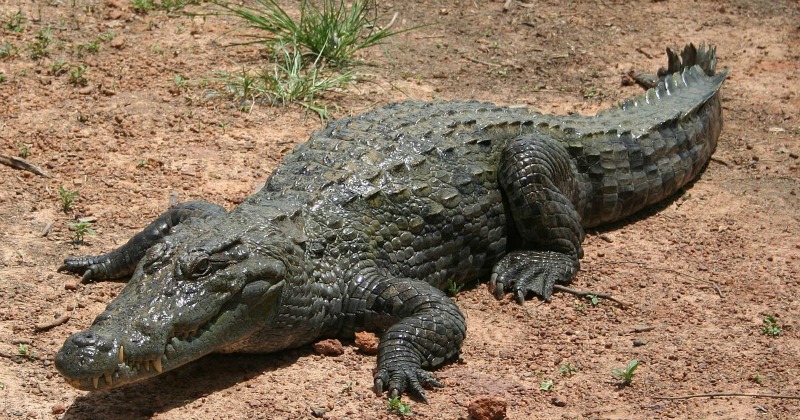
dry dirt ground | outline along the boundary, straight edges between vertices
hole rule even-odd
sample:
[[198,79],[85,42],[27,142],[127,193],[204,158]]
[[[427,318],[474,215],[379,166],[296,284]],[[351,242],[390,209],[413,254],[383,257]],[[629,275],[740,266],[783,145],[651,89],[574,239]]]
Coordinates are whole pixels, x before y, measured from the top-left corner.
[[[334,118],[362,112],[381,104],[408,99],[478,99],[504,104],[523,104],[550,113],[594,113],[640,91],[622,84],[622,75],[630,69],[653,71],[663,64],[663,47],[705,41],[717,45],[720,65],[732,69],[724,90],[724,128],[715,157],[697,182],[658,209],[587,235],[583,268],[573,287],[610,293],[631,305],[624,310],[605,300],[597,305],[560,292],[549,303],[496,301],[483,284],[455,298],[468,318],[469,330],[460,360],[436,372],[448,387],[428,392],[429,404],[410,401],[414,418],[467,418],[467,404],[486,394],[508,401],[508,418],[800,418],[800,400],[757,397],[729,397],[662,400],[657,397],[719,392],[800,395],[800,213],[798,171],[800,148],[800,7],[796,1],[629,1],[513,3],[504,11],[504,1],[393,1],[378,2],[384,23],[397,11],[396,29],[425,25],[357,56],[369,65],[358,69],[364,80],[345,92],[325,96]],[[344,356],[324,358],[309,347],[267,356],[211,356],[150,381],[107,392],[86,393],[67,386],[53,367],[53,357],[67,336],[86,327],[124,285],[116,282],[80,284],[75,277],[55,272],[65,255],[102,253],[124,242],[168,206],[169,198],[210,200],[231,208],[257,189],[291,146],[304,141],[321,123],[298,106],[276,108],[258,104],[246,113],[228,98],[215,98],[198,82],[178,87],[175,76],[197,81],[263,59],[258,48],[223,48],[235,23],[228,17],[187,15],[210,11],[210,4],[193,5],[175,13],[135,14],[126,0],[1,0],[0,17],[21,11],[26,18],[22,32],[0,27],[1,42],[17,47],[17,54],[0,59],[0,154],[16,155],[28,148],[28,160],[53,176],[49,179],[0,165],[0,416],[11,418],[309,418],[316,407],[329,419],[391,418],[384,399],[370,392],[375,357],[361,354],[346,340]],[[78,217],[96,218],[86,245],[74,246],[66,223]],[[86,87],[71,86],[68,74],[53,75],[53,63],[85,64]],[[29,46],[44,26],[51,26],[53,38],[47,58],[31,59]],[[630,387],[619,388],[610,371],[635,358],[642,362]],[[60,211],[59,186],[80,192],[70,212]],[[762,332],[765,316],[774,316],[782,331],[770,338]],[[38,332],[35,326],[67,313],[69,322]],[[88,44],[102,37],[98,52],[89,52]],[[554,383],[548,392],[539,388],[546,380]]]

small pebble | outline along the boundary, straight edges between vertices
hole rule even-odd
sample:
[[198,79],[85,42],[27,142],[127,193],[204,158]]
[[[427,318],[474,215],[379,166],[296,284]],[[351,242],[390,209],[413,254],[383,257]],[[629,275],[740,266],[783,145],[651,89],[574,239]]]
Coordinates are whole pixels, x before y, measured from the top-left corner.
[[58,414],[62,414],[66,412],[66,408],[64,404],[59,402],[59,403],[54,404],[51,409],[52,413],[58,415]]
[[327,340],[322,340],[313,344],[313,349],[318,353],[327,356],[338,356],[344,354],[344,349],[340,341],[336,339],[325,339]]

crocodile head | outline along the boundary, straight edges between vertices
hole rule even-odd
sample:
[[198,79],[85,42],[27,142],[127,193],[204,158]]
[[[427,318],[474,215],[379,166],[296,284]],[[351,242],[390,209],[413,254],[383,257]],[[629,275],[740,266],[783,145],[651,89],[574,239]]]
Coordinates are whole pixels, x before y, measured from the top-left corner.
[[292,243],[276,232],[235,229],[225,225],[213,226],[190,223],[148,250],[127,285],[95,320],[89,329],[69,336],[54,360],[56,367],[72,386],[85,390],[106,389],[152,377],[216,351],[232,351],[272,320],[277,312],[287,270],[295,252]]

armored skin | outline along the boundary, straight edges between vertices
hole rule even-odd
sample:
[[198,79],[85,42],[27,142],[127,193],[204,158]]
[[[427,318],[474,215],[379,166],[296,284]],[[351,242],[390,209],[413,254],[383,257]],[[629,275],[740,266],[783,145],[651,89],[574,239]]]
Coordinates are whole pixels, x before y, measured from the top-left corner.
[[361,329],[380,333],[378,363],[374,378],[376,392],[410,393],[424,399],[423,387],[442,386],[430,371],[458,354],[466,333],[466,321],[455,303],[441,291],[450,285],[487,281],[498,298],[510,292],[520,304],[534,295],[548,300],[556,283],[569,283],[579,269],[585,228],[619,220],[669,196],[698,175],[714,151],[722,125],[719,91],[727,72],[716,73],[715,49],[688,45],[680,56],[668,50],[669,62],[656,87],[596,116],[553,116],[477,102],[405,102],[330,123],[284,159],[263,188],[230,212],[206,202],[189,202],[172,207],[123,246],[107,254],[66,259],[60,270],[82,274],[85,281],[129,277],[128,285],[87,330],[68,337],[54,364],[70,384],[84,390],[106,389],[152,377],[213,352],[267,353],[305,345],[325,337],[350,337]]

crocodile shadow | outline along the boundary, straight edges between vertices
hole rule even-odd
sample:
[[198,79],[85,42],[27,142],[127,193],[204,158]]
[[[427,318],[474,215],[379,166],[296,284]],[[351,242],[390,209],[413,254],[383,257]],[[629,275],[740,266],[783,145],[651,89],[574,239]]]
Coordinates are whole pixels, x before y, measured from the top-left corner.
[[137,383],[105,391],[92,392],[76,398],[64,415],[62,419],[75,420],[103,418],[148,419],[159,413],[163,413],[175,408],[184,406],[222,389],[226,389],[265,373],[274,371],[293,364],[300,358],[314,353],[309,345],[301,348],[266,355],[260,354],[212,354],[162,375]]

